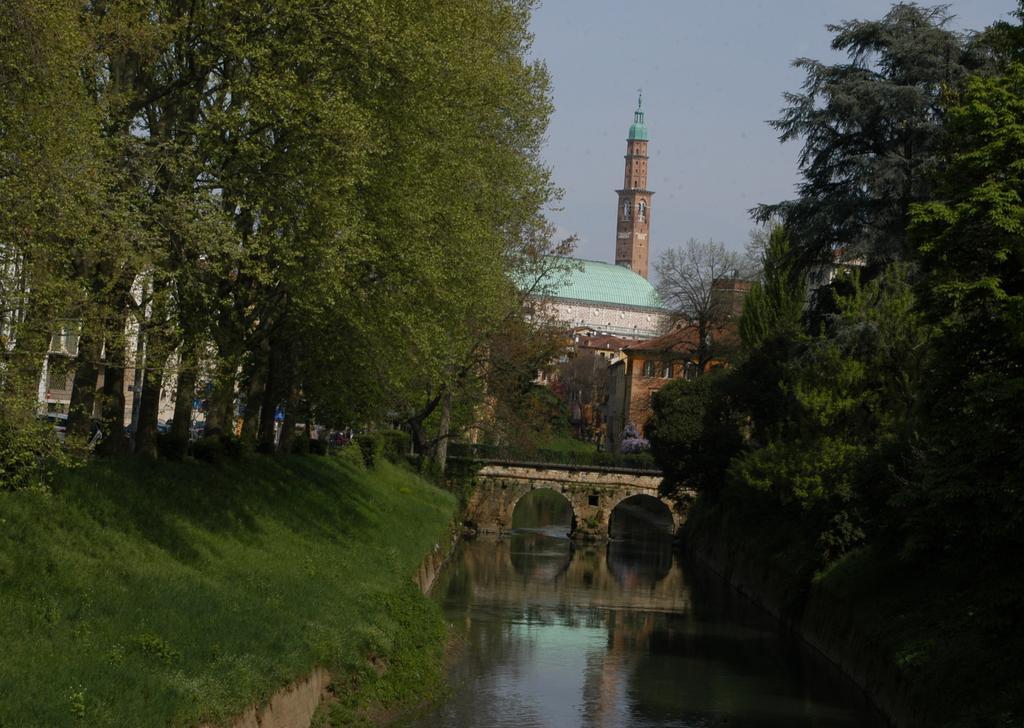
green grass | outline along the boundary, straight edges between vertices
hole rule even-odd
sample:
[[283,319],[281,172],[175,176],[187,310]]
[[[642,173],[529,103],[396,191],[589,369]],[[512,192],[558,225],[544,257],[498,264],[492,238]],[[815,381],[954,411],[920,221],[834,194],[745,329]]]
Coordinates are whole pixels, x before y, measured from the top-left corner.
[[546,450],[559,453],[579,453],[588,454],[597,452],[597,448],[595,444],[591,442],[586,442],[567,435],[553,435],[538,445],[538,449]]
[[193,463],[100,462],[60,476],[51,494],[25,491],[0,495],[0,726],[189,726],[202,720],[223,721],[321,664],[335,676],[338,691],[337,724],[353,724],[375,703],[390,708],[416,704],[439,688],[444,626],[437,607],[420,595],[410,580],[424,554],[442,540],[456,508],[453,497],[388,464],[366,473],[334,457],[270,458],[254,456],[217,467]]

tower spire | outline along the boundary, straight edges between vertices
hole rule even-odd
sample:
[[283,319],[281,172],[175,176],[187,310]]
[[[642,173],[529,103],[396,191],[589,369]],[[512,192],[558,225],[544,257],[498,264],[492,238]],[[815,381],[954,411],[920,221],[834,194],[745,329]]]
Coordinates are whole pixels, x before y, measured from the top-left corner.
[[638,98],[633,123],[629,130],[625,159],[625,171],[623,188],[616,191],[618,196],[617,225],[615,256],[616,264],[626,266],[646,279],[648,272],[650,206],[653,192],[647,189],[648,133],[644,118],[642,89],[638,89]]

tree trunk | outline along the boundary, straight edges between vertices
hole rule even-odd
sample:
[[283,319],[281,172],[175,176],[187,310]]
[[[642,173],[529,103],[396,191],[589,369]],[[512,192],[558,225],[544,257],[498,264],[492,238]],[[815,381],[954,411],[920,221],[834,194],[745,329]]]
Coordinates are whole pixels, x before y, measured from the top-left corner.
[[266,390],[269,371],[269,353],[268,346],[262,346],[262,354],[255,363],[248,384],[245,400],[245,410],[241,433],[241,438],[245,443],[255,444],[259,441],[260,427],[263,416],[273,418],[273,412],[267,413],[263,410],[263,403]]
[[6,387],[11,393],[24,398],[26,402],[38,403],[38,392],[44,364],[48,353],[51,333],[46,312],[39,310],[35,296],[27,295],[25,318],[16,328],[13,348],[6,358],[13,366],[7,369]]
[[196,371],[197,361],[194,352],[189,344],[183,344],[179,353],[178,369],[173,420],[170,432],[175,439],[188,440],[191,435],[191,429],[193,409],[193,401],[197,376]]
[[282,454],[287,455],[291,453],[295,438],[295,428],[300,400],[300,390],[297,385],[293,384],[289,386],[289,395],[286,403],[285,416],[282,426],[278,454]]
[[125,398],[124,391],[124,368],[125,354],[123,337],[119,335],[112,338],[107,344],[101,405],[101,417],[106,431],[104,439],[98,448],[101,453],[107,455],[120,455],[125,453],[127,444],[124,431]]
[[449,387],[442,384],[437,394],[427,401],[422,409],[406,420],[411,432],[415,454],[428,455],[429,444],[423,424],[441,402]]
[[263,394],[261,402],[261,413],[259,421],[257,444],[258,451],[267,454],[272,454],[276,450],[275,435],[275,417],[278,406],[284,398],[281,388],[282,372],[285,368],[281,348],[271,341],[267,361],[267,366]]
[[143,382],[138,414],[138,426],[135,435],[135,453],[144,457],[157,458],[157,429],[159,413],[160,396],[163,382],[163,363],[151,354],[147,359],[147,364],[143,377]]
[[98,363],[102,355],[102,339],[84,331],[80,337],[67,425],[67,435],[88,437],[91,431],[99,369]]
[[212,393],[207,401],[206,432],[218,429],[225,435],[229,435],[233,433],[232,423],[235,394],[234,388],[237,369],[236,361],[232,360],[222,360],[218,369],[218,375],[215,379]]
[[442,402],[442,410],[439,425],[438,441],[435,456],[435,460],[441,473],[444,473],[446,466],[447,455],[450,427],[452,400],[452,395],[450,389],[446,389]]

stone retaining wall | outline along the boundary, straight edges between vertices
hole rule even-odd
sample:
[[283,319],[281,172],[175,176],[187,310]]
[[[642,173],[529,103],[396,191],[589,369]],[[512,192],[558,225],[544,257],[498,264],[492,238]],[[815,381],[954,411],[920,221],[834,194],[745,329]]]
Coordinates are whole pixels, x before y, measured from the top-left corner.
[[864,693],[867,700],[874,705],[889,722],[898,728],[914,728],[922,725],[916,718],[908,686],[882,651],[859,632],[852,615],[847,612],[843,603],[819,586],[814,586],[805,594],[794,594],[787,585],[794,583],[792,574],[785,573],[751,550],[751,546],[730,538],[729,534],[704,529],[699,534],[685,533],[685,549],[698,561],[725,579],[738,591],[765,609],[841,669]]
[[[307,676],[288,685],[275,693],[266,704],[251,706],[228,724],[232,728],[308,728],[319,705],[330,699],[331,674],[325,669],[318,666]],[[447,536],[425,555],[413,579],[423,593],[427,594],[435,582],[436,578],[451,555],[460,538],[460,527],[453,523]],[[213,724],[204,724],[199,728],[214,728]]]

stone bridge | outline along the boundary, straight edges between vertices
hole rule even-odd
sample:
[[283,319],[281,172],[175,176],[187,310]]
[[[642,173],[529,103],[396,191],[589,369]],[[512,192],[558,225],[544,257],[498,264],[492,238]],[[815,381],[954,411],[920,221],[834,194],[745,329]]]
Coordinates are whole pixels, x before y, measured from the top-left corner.
[[466,509],[465,521],[480,533],[509,533],[512,529],[512,517],[516,506],[522,497],[537,489],[548,489],[562,494],[569,502],[573,513],[572,534],[574,538],[604,539],[608,537],[611,514],[623,502],[639,495],[660,501],[671,516],[673,534],[677,533],[685,520],[685,508],[659,495],[661,476],[650,472],[627,472],[604,468],[584,469],[568,466],[538,465],[487,464],[476,473],[477,484]]

